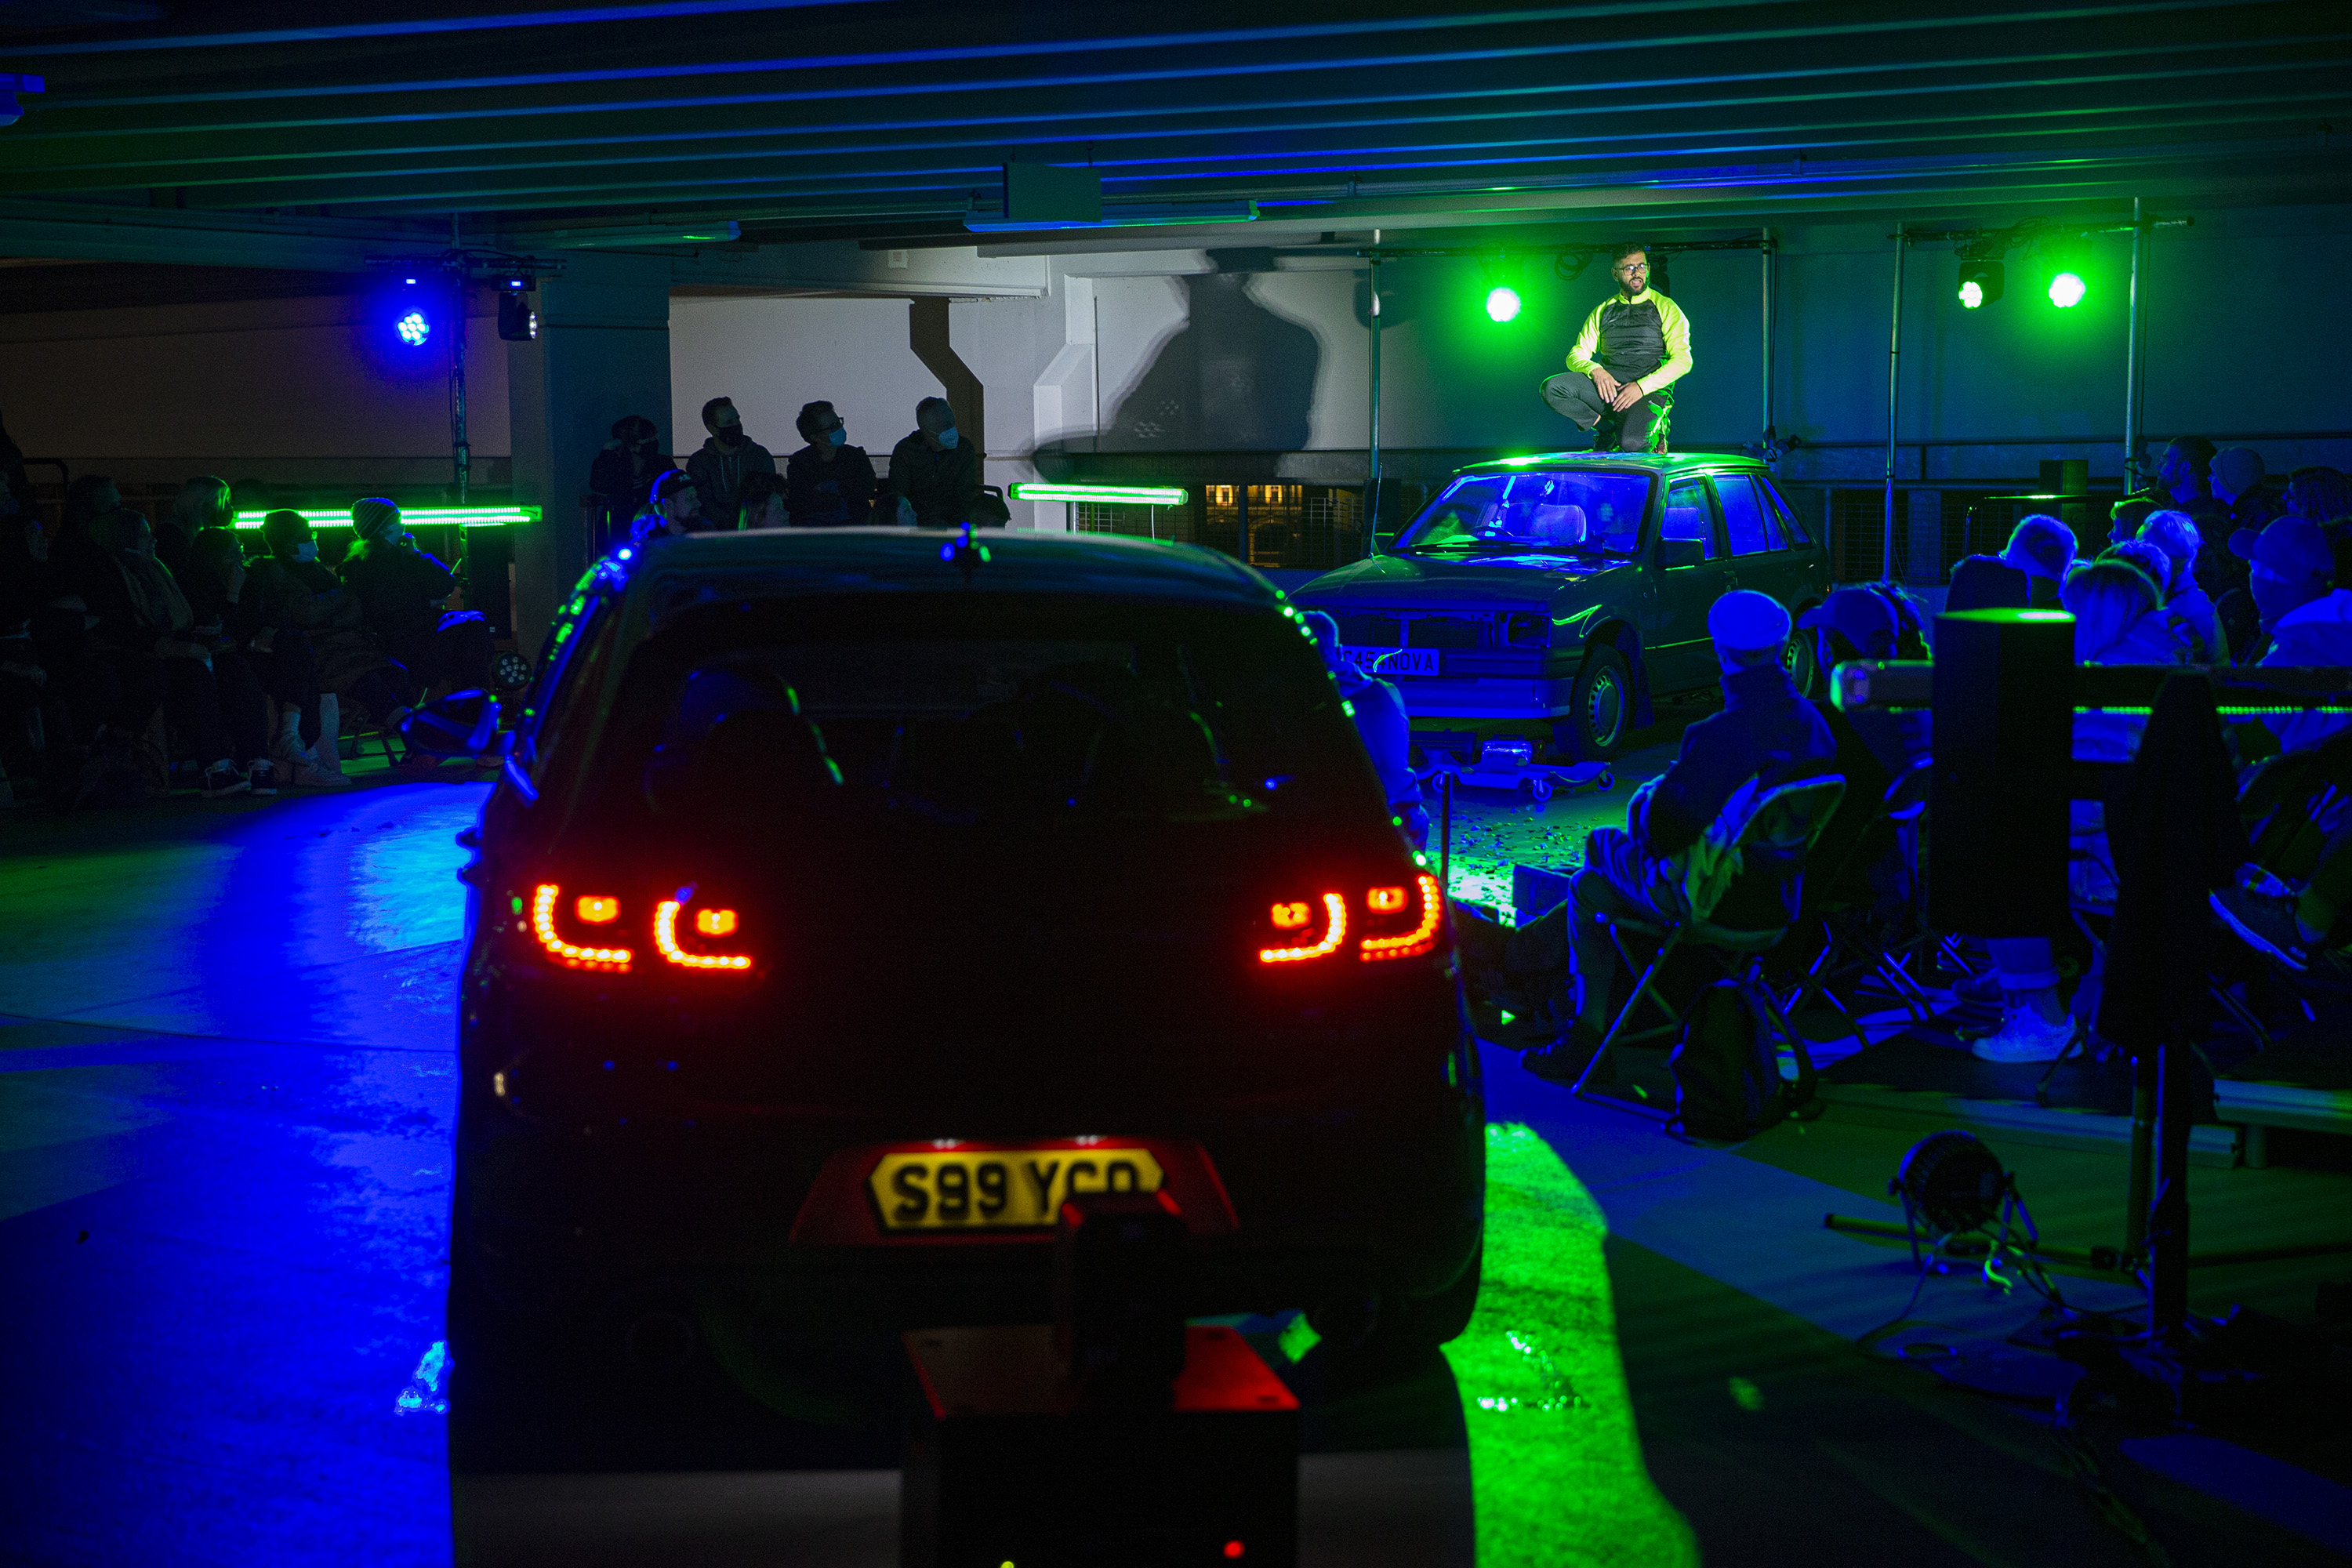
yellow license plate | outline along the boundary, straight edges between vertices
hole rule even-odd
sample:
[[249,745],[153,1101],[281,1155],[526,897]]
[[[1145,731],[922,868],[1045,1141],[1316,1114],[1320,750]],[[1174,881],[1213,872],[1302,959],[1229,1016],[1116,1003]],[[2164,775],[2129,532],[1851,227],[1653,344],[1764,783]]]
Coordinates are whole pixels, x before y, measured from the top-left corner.
[[885,1154],[868,1180],[885,1229],[894,1231],[945,1231],[1046,1227],[1053,1226],[1064,1199],[1088,1192],[1155,1192],[1160,1187],[1164,1173],[1152,1154],[1141,1148],[1090,1147],[1076,1149],[918,1152]]

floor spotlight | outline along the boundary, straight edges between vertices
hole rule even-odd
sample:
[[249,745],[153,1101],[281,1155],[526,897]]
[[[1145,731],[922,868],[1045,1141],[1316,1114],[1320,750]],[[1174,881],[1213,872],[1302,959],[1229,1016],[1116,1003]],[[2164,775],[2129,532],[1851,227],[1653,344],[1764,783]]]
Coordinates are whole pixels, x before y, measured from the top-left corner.
[[2079,303],[2086,294],[2086,285],[2079,276],[2072,272],[2061,272],[2053,278],[2048,289],[2048,296],[2053,306],[2062,309],[2069,309]]
[[1964,308],[1973,310],[2000,300],[2005,291],[2005,268],[2001,261],[1984,259],[1962,259],[1958,268],[1958,298]]

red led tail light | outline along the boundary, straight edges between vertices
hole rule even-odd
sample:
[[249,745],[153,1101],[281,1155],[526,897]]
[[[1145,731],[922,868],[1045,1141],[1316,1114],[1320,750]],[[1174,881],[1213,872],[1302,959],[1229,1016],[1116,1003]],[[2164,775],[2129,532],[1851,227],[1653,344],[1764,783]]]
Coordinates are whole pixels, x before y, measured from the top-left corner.
[[[752,968],[752,957],[743,954],[709,954],[688,952],[678,944],[677,928],[683,906],[677,900],[667,900],[657,905],[654,925],[655,944],[666,961],[674,965],[699,971],[744,972]],[[736,931],[739,922],[735,910],[698,910],[693,928],[704,935],[725,935]]]
[[[564,939],[557,928],[555,915],[562,890],[557,884],[541,884],[535,886],[530,910],[531,928],[544,952],[567,967],[625,973],[634,961],[634,952],[625,946],[599,947],[574,944]],[[575,912],[591,921],[619,919],[618,900],[600,895],[580,899]],[[591,915],[588,910],[610,906],[609,914]]]
[[[1349,925],[1346,900],[1337,892],[1326,892],[1319,898],[1324,927],[1318,940],[1292,946],[1262,948],[1258,954],[1261,963],[1269,965],[1305,962],[1335,953],[1345,942]],[[1274,923],[1280,929],[1295,929],[1286,923],[1298,911],[1311,907],[1304,904],[1276,904],[1274,908]],[[1299,926],[1304,927],[1307,921],[1300,920]]]
[[[1415,890],[1419,895],[1420,913],[1417,924],[1410,931],[1391,936],[1365,936],[1360,943],[1360,957],[1367,962],[1420,956],[1434,950],[1443,918],[1443,901],[1436,878],[1424,873],[1414,878]],[[1373,889],[1368,892],[1368,902],[1375,910],[1382,910],[1381,895],[1393,893],[1401,896],[1383,912],[1402,912],[1402,889]]]

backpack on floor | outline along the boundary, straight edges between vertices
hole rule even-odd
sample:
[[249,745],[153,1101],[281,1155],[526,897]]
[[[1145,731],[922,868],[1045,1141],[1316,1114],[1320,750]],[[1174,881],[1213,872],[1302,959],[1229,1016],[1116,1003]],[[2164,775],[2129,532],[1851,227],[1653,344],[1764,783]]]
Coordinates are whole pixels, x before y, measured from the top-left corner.
[[1786,1119],[1795,1104],[1811,1098],[1812,1068],[1801,1044],[1796,1047],[1801,1078],[1795,1085],[1785,1083],[1779,1073],[1769,1019],[1744,984],[1726,979],[1706,986],[1685,1016],[1683,1033],[1668,1061],[1676,1084],[1676,1111],[1668,1130],[1711,1141],[1741,1142]]

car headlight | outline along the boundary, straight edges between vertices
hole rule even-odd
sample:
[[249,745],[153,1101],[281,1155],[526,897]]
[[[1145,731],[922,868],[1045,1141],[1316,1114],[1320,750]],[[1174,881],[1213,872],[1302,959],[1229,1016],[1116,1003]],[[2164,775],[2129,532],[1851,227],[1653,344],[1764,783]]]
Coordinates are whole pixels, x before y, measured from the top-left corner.
[[1510,645],[1518,647],[1549,647],[1551,642],[1552,624],[1549,615],[1541,613],[1517,613],[1507,616],[1506,622],[1506,639]]

